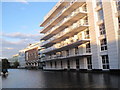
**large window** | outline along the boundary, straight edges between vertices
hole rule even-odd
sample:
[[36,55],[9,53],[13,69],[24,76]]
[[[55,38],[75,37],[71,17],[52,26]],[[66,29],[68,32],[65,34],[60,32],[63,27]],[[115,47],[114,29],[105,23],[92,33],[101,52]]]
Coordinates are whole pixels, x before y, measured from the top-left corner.
[[106,34],[105,27],[104,23],[99,25],[100,35],[102,35]]
[[63,68],[63,62],[61,60],[61,68]]
[[76,59],[76,69],[79,69],[79,59]]
[[87,57],[87,63],[88,69],[92,69],[92,62],[91,57]]
[[67,60],[67,68],[70,69],[70,62],[71,61]]
[[50,62],[50,65],[52,69],[52,62]]
[[55,63],[55,69],[57,65],[57,64],[56,60]]
[[99,9],[101,10],[98,10],[98,20],[104,20],[104,18],[103,9]]
[[79,54],[79,48],[77,46],[75,49],[75,54]]
[[69,50],[66,50],[66,53],[68,57],[69,55]]
[[90,53],[91,52],[90,43],[86,44],[86,53]]
[[100,57],[102,57],[102,63],[103,69],[109,69],[109,60],[108,55],[104,55]]
[[105,39],[103,39],[100,41],[101,45],[101,51],[107,50],[107,40]]

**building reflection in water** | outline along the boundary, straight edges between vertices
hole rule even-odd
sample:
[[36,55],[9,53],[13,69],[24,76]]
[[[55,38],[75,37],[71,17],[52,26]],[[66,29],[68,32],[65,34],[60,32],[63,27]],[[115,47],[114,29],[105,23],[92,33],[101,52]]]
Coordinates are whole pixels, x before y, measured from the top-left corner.
[[105,73],[99,72],[91,72],[87,73],[83,72],[79,72],[63,71],[47,71],[31,70],[22,70],[18,69],[20,70],[9,70],[9,74],[8,74],[7,78],[2,78],[2,84],[3,88],[118,88],[119,86],[120,80],[120,73],[113,73],[103,72]]

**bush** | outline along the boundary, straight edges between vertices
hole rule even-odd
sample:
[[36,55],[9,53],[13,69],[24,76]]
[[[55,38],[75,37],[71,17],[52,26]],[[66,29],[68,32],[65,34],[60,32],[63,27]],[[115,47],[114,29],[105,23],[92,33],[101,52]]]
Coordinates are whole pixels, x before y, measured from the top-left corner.
[[17,68],[19,66],[19,62],[17,61],[14,62],[14,67]]

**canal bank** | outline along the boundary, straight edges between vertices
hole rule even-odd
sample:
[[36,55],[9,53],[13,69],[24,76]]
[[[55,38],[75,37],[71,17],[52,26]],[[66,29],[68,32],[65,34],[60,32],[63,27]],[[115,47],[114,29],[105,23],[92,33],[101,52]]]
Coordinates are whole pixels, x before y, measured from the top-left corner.
[[2,77],[2,87],[5,88],[120,88],[119,84],[120,82],[120,75],[119,73],[111,72],[112,73],[105,72],[107,73],[99,72],[90,73],[84,72],[76,72],[68,71],[70,72],[64,71],[49,71],[35,70],[17,69],[8,69],[9,73],[7,77]]

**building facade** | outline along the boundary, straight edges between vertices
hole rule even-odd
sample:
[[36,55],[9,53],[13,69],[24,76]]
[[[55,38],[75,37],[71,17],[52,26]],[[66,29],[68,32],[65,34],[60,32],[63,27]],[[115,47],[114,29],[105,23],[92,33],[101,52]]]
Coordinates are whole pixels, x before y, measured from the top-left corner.
[[10,62],[10,66],[13,67],[14,67],[14,63],[19,61],[18,58],[19,58],[19,54],[16,54],[11,57],[13,58],[9,58],[8,61]]
[[26,67],[25,56],[25,49],[21,50],[19,52],[18,62],[19,60],[19,68],[25,68]]
[[44,20],[40,26],[45,28],[41,29],[41,33],[44,33],[44,36],[40,39],[44,41],[41,46],[47,48],[41,52],[46,56],[41,59],[45,64],[44,69],[47,70],[59,70],[66,69],[71,70],[69,69],[82,70],[116,70],[120,69],[120,1],[114,0],[69,0],[69,2],[65,2],[65,0],[60,0],[50,12],[45,16]]
[[31,44],[27,47],[25,51],[25,55],[26,67],[29,68],[38,68],[39,66],[39,53],[38,52],[40,48],[40,42],[32,44]]

